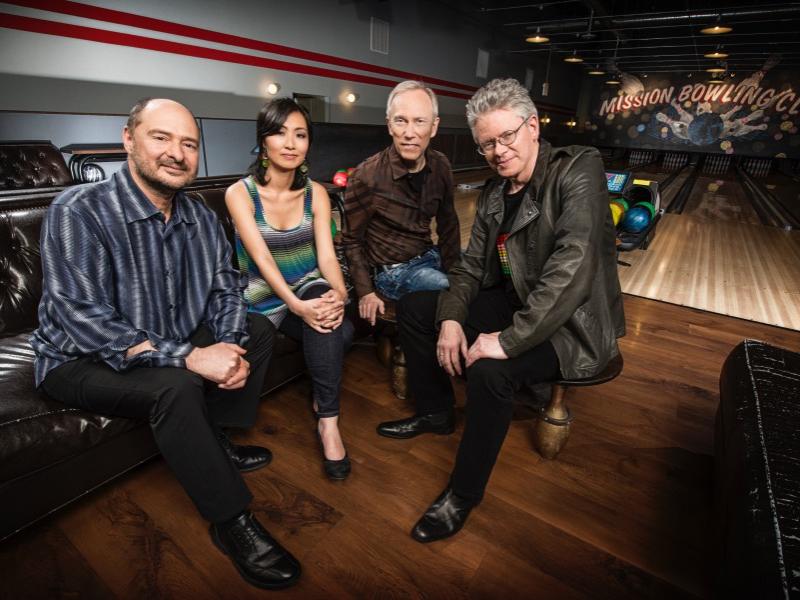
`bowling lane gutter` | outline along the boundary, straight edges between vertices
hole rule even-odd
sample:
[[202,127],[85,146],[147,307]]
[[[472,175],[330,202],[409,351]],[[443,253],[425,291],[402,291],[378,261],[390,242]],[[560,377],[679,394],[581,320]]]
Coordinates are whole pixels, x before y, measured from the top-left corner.
[[800,229],[800,223],[769,190],[750,176],[738,163],[735,168],[744,189],[754,209],[763,225],[779,227],[785,230]]
[[670,213],[681,214],[683,211],[690,195],[699,175],[700,161],[698,160],[693,166],[692,170],[687,178],[666,209],[666,212]]

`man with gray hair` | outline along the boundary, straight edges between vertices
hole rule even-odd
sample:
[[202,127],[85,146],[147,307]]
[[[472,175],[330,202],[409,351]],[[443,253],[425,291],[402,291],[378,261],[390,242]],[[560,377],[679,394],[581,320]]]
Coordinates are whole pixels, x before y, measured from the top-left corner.
[[[389,133],[393,139],[392,145],[362,162],[349,177],[344,202],[346,221],[343,230],[343,243],[355,289],[359,299],[359,315],[374,325],[378,313],[385,313],[384,299],[394,300],[411,291],[444,289],[448,286],[445,273],[458,259],[460,252],[460,230],[453,203],[453,181],[450,163],[444,154],[429,148],[430,141],[436,134],[439,122],[437,100],[432,90],[419,81],[406,81],[397,85],[390,94],[387,102],[386,117]],[[431,237],[431,221],[435,216],[438,238],[438,248],[434,246]]]
[[467,105],[467,118],[478,150],[498,176],[488,181],[479,199],[470,241],[461,261],[449,272],[449,289],[441,292],[421,292],[405,296],[398,304],[399,335],[409,371],[409,387],[417,403],[417,415],[404,421],[418,424],[405,430],[412,435],[431,430],[433,424],[453,421],[454,396],[449,376],[467,372],[466,424],[448,486],[413,528],[412,537],[424,543],[454,535],[463,525],[471,509],[480,502],[511,421],[514,392],[524,386],[563,378],[585,378],[599,373],[618,352],[617,338],[624,335],[624,316],[616,263],[615,232],[608,205],[604,168],[597,149],[579,146],[556,148],[540,138],[538,115],[527,91],[514,79],[495,79],[477,91]]

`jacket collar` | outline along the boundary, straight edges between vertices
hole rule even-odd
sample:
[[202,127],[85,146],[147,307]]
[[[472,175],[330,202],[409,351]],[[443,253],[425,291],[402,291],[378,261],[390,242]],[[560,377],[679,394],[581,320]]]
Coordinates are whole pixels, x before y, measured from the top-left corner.
[[[388,149],[388,153],[390,166],[393,180],[397,180],[408,175],[409,174],[409,170],[405,163],[393,144]],[[431,154],[431,149],[429,145],[424,152],[426,160],[425,165],[422,170],[422,172],[430,172]]]
[[[538,196],[538,192],[544,182],[549,166],[552,147],[545,139],[540,138],[537,158],[532,178],[521,204],[516,221],[512,228],[511,233],[525,224],[540,212],[535,205],[535,201]],[[490,192],[487,211],[489,215],[494,214],[497,221],[501,222],[504,205],[504,192],[508,179],[501,179]]]
[[[148,219],[160,213],[135,182],[131,175],[127,161],[114,176],[120,195],[127,223]],[[191,223],[195,222],[189,213],[181,208],[184,200],[183,191],[177,191],[172,200],[172,213],[169,220],[173,223],[178,223],[182,222]]]

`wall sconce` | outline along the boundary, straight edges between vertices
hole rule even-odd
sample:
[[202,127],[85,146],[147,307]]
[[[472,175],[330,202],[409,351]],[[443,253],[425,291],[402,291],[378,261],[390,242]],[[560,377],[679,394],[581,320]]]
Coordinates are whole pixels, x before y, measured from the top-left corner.
[[351,104],[355,103],[359,99],[359,95],[355,93],[351,92],[348,92],[345,96],[344,98],[347,103]]
[[577,121],[573,118],[570,118],[565,124],[567,127],[572,128],[576,126],[577,125]]
[[551,118],[547,115],[543,115],[540,120],[541,124],[546,126],[548,124],[551,122]]
[[270,95],[275,95],[280,91],[281,87],[278,83],[274,82],[269,82],[266,86],[266,92]]

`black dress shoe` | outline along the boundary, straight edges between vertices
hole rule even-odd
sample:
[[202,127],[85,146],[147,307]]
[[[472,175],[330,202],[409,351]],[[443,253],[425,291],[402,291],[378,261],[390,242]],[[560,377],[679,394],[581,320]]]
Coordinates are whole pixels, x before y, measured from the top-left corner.
[[403,439],[411,438],[423,433],[450,434],[454,432],[455,426],[455,418],[452,410],[448,410],[426,415],[416,415],[412,417],[400,420],[383,422],[378,425],[377,430],[378,434],[386,437]]
[[216,435],[222,447],[237,467],[239,471],[244,472],[252,471],[268,465],[272,459],[272,452],[266,448],[255,446],[242,446],[233,444],[226,434],[222,430],[217,430]]
[[475,506],[474,502],[460,498],[448,487],[428,509],[412,530],[411,536],[419,542],[426,543],[452,536],[462,528],[471,510]]
[[316,430],[323,458],[323,467],[327,477],[333,480],[345,480],[351,471],[351,462],[346,452],[344,458],[337,460],[331,460],[326,458],[324,451],[324,445],[319,430]]
[[278,589],[290,586],[299,578],[301,571],[300,562],[274,540],[249,511],[245,511],[233,519],[221,524],[212,524],[210,530],[212,540],[219,549],[230,557],[237,569],[245,580],[255,586],[268,589]]

